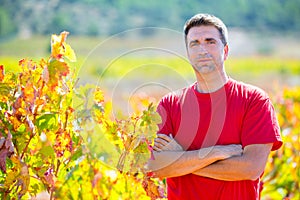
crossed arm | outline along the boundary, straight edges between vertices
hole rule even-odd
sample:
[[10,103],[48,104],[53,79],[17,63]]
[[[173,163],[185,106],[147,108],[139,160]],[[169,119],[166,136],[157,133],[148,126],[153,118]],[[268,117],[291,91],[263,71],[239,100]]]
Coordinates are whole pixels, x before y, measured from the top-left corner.
[[265,167],[272,145],[272,143],[266,144],[257,144],[249,145],[242,149],[241,145],[219,145],[207,148],[203,148],[195,151],[183,151],[180,145],[173,138],[163,134],[158,134],[153,147],[155,151],[154,154],[155,159],[149,161],[148,166],[149,170],[153,171],[155,176],[161,178],[173,177],[180,176],[192,173],[201,176],[222,180],[232,181],[237,180],[256,180],[262,173]]

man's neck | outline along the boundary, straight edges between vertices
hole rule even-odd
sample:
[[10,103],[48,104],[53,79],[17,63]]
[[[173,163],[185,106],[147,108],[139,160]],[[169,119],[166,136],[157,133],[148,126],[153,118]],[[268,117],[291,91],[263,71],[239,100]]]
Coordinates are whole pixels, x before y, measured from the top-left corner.
[[225,85],[229,79],[225,71],[217,74],[210,74],[202,75],[196,74],[197,80],[197,91],[201,93],[211,93],[216,91]]

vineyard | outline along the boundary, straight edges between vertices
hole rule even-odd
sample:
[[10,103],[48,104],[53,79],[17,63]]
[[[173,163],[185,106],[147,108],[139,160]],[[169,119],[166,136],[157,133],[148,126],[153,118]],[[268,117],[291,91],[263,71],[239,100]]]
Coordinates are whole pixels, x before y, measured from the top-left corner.
[[[133,97],[133,111],[130,115],[114,112],[113,99],[108,99],[104,91],[109,89],[91,84],[78,84],[77,74],[78,70],[74,66],[77,59],[75,53],[70,45],[66,43],[68,32],[63,32],[59,35],[51,35],[51,52],[49,57],[34,61],[30,59],[24,59],[10,65],[15,65],[18,70],[10,71],[0,62],[0,199],[38,199],[43,196],[49,199],[162,199],[166,198],[165,181],[150,177],[145,166],[147,160],[152,158],[152,152],[151,145],[155,136],[160,118],[155,111],[157,100],[147,95]],[[263,178],[263,184],[262,199],[300,199],[300,179],[300,87],[281,88],[272,93],[271,97],[276,108],[284,142],[283,147],[271,155]],[[299,74],[299,61],[290,61],[274,65],[269,63],[285,73]],[[121,76],[127,73],[115,67],[104,76]],[[237,60],[230,64],[232,73],[237,69],[233,67],[248,60]],[[124,64],[115,62],[114,65],[123,66]],[[286,65],[293,66],[286,70]],[[186,65],[183,60],[181,65]],[[176,60],[170,62],[181,62]]]

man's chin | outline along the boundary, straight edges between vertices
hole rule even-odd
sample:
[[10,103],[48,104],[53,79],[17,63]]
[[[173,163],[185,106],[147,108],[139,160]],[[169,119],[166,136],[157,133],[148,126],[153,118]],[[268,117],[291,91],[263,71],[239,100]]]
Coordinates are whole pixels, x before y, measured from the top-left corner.
[[203,74],[208,74],[214,71],[215,68],[212,66],[198,66],[194,67],[194,69],[195,70],[200,73]]

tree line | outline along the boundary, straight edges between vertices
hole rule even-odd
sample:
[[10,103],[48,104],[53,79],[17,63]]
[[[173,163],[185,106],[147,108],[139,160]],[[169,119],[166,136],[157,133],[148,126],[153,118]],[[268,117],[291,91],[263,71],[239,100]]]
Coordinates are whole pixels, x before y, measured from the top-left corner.
[[[151,27],[159,27],[168,28],[181,31],[185,20],[195,14],[201,12],[210,13],[222,18],[229,27],[240,27],[246,29],[278,31],[300,31],[300,0],[205,0],[155,0],[151,1],[131,0],[25,0],[0,0],[0,38],[19,34],[45,34],[58,33],[63,30],[67,30],[73,34],[94,36],[103,35],[112,35],[132,28]],[[151,34],[153,33],[141,30],[141,34]]]

